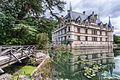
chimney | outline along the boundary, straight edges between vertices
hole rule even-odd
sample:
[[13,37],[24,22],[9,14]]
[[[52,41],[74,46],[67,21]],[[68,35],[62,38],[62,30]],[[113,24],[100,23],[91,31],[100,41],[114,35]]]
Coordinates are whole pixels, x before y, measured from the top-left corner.
[[83,11],[84,16],[85,15],[85,11]]
[[94,14],[94,11],[92,11],[92,14]]

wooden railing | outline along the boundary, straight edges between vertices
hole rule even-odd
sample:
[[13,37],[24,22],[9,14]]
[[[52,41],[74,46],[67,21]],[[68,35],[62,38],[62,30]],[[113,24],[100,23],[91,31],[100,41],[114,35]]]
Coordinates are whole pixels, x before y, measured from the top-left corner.
[[20,60],[27,58],[27,57],[30,58],[30,56],[34,54],[34,50],[36,49],[36,46],[32,45],[26,45],[24,46],[0,46],[0,70],[1,74],[3,72],[5,72],[1,69],[8,66],[16,62],[22,63],[22,61]]

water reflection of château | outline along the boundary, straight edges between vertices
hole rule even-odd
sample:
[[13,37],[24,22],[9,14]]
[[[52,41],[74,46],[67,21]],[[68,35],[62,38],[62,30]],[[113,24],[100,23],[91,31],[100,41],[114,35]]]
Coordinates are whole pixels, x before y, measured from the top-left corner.
[[[105,72],[103,71],[106,71],[110,73],[112,75],[113,70],[115,66],[114,61],[114,54],[112,49],[91,49],[77,50],[73,49],[72,51],[72,55],[68,62],[63,65],[62,63],[63,68],[61,70],[58,66],[59,70],[58,68],[59,71],[57,72],[61,72],[61,71],[65,73],[62,75],[59,76],[63,78],[65,78],[63,79],[77,80],[104,80],[102,75],[101,74]],[[96,74],[96,76],[90,79],[89,79],[85,76],[84,75],[84,67],[88,66],[92,68],[93,64],[94,65],[96,64],[100,65],[99,64],[107,66],[101,71],[98,71]],[[87,64],[88,63],[90,64]]]

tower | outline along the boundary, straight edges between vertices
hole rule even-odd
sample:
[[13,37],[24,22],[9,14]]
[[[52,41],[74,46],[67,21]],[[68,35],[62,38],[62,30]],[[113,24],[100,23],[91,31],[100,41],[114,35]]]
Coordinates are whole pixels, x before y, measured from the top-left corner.
[[66,12],[68,12],[68,16],[71,18],[72,17],[71,13],[72,15],[72,8],[71,1],[69,5],[69,10]]
[[108,42],[110,43],[108,43],[110,47],[113,47],[113,27],[111,23],[110,16],[109,16],[108,29]]

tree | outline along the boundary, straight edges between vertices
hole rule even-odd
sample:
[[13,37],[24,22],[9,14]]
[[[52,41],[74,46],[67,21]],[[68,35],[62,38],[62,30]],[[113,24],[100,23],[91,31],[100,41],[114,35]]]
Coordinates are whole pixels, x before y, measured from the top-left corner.
[[5,11],[8,10],[10,14],[11,13],[14,17],[16,17],[21,20],[22,19],[26,16],[31,15],[37,17],[41,17],[39,16],[44,15],[45,12],[48,11],[50,12],[50,14],[58,19],[58,16],[56,14],[58,13],[54,13],[54,9],[56,8],[59,9],[57,10],[61,12],[63,11],[65,2],[61,0],[1,0],[0,3],[0,8]]
[[[35,36],[40,33],[44,33],[48,34],[49,40],[51,40],[51,32],[53,28],[57,26],[58,21],[54,20],[53,21],[53,17],[57,18],[59,21],[59,16],[58,18],[57,13],[54,13],[54,9],[56,8],[57,12],[59,13],[58,11],[63,11],[65,2],[61,0],[0,0],[0,33],[0,44],[4,45],[5,44],[24,44],[36,44],[35,40]],[[52,17],[51,19],[45,18],[45,13],[49,11]]]
[[39,33],[41,34],[37,34],[36,39],[36,43],[37,41],[38,47],[39,49],[43,49],[47,48],[48,44],[48,35],[45,33]]
[[8,44],[11,45],[9,44],[21,45],[19,44],[25,45],[32,44],[36,44],[35,37],[37,33],[37,28],[36,30],[35,26],[31,26],[23,24],[18,24],[16,25],[15,25],[13,29],[14,33],[13,35],[12,33],[12,39],[8,39],[6,42],[7,46]]
[[114,35],[114,43],[116,44],[120,44],[120,36]]
[[15,18],[13,17],[9,14],[4,14],[4,12],[0,12],[0,37],[1,35],[0,39],[0,43],[1,45],[5,43],[9,38],[12,38],[13,29],[12,31],[13,27],[13,26],[15,22]]
[[52,33],[53,28],[57,27],[58,22],[56,20],[52,20],[42,17],[41,16],[40,23],[38,25],[38,32],[43,33],[47,33],[50,40],[51,40],[51,35],[52,37],[51,31]]
[[53,28],[57,27],[58,21],[50,19],[44,17],[40,17],[40,19],[39,20],[41,21],[39,21],[34,18],[32,17],[27,17],[29,18],[24,18],[24,20],[20,20],[20,22],[19,23],[31,26],[35,26],[37,29],[38,33],[47,33],[49,38],[49,40],[51,40],[51,36],[52,36],[51,32],[53,29]]

